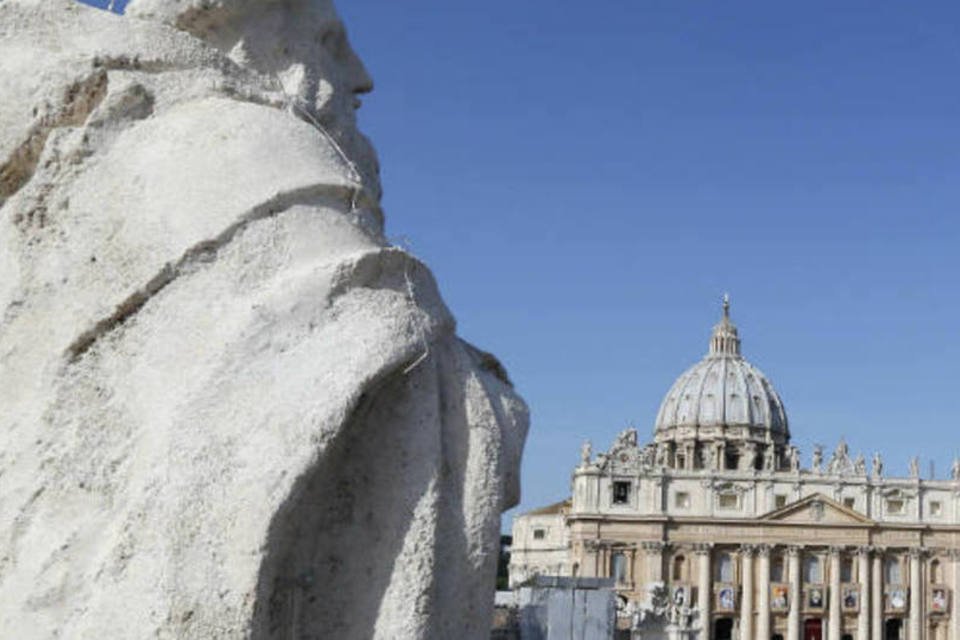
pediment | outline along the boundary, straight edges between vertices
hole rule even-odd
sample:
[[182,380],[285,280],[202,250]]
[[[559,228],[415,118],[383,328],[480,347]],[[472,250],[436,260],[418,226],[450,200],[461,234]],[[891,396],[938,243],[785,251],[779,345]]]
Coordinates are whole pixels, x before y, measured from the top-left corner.
[[841,525],[845,524],[854,525],[868,525],[874,523],[871,519],[852,509],[848,508],[821,494],[817,493],[790,504],[761,516],[760,520],[790,523]]

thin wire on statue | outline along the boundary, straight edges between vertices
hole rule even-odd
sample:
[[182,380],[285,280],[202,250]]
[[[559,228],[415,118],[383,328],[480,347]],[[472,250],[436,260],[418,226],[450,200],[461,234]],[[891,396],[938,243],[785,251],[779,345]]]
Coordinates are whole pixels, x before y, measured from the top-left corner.
[[356,165],[343,149],[333,136],[317,119],[309,110],[301,104],[303,98],[287,93],[283,84],[278,75],[274,72],[273,77],[280,92],[286,100],[286,106],[309,121],[333,147],[342,160],[346,163],[351,173],[350,177],[354,182],[350,203],[350,213],[357,211],[358,198],[364,189],[363,178]]

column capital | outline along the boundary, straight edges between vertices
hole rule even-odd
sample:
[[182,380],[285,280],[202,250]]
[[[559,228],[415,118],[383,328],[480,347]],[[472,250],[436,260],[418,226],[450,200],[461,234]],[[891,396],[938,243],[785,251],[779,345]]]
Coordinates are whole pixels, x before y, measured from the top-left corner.
[[803,549],[803,545],[787,545],[786,548],[787,554],[792,557],[796,557],[800,555]]
[[742,544],[740,547],[740,554],[745,557],[753,557],[757,550],[757,545],[749,544]]
[[953,561],[960,561],[960,549],[953,548],[946,551],[946,555]]
[[921,559],[929,555],[930,550],[926,548],[922,547],[912,547],[908,549],[909,556],[913,559]]
[[761,557],[769,557],[771,552],[773,548],[773,545],[767,544],[759,544],[755,546],[757,555]]
[[828,547],[828,554],[832,557],[838,556],[844,551],[846,547],[837,545],[832,545]]
[[668,542],[660,541],[645,541],[640,543],[640,548],[649,554],[657,554],[662,553],[673,546]]
[[709,555],[711,552],[713,547],[713,543],[697,543],[693,545],[693,551],[698,555]]
[[856,550],[859,556],[868,556],[875,551],[875,548],[869,545],[861,545],[856,547]]

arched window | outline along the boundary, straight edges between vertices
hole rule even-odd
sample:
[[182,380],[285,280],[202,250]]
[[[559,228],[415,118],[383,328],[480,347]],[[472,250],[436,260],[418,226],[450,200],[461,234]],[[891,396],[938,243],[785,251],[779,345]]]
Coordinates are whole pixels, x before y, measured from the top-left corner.
[[810,583],[819,583],[823,581],[820,557],[815,556],[809,556],[804,558],[803,569],[803,577],[805,582]]
[[610,566],[610,576],[615,579],[617,584],[622,584],[626,582],[627,574],[627,562],[625,554],[621,552],[616,552],[611,555]]
[[675,557],[673,561],[672,576],[672,580],[677,581],[682,581],[684,571],[685,557],[681,555]]
[[943,582],[943,578],[941,566],[939,560],[935,559],[931,561],[929,573],[930,577],[930,582],[936,584]]
[[733,583],[733,560],[730,554],[726,553],[722,553],[717,556],[716,575],[716,581],[723,583]]
[[898,584],[902,582],[900,559],[893,557],[885,558],[884,567],[884,579],[887,584]]

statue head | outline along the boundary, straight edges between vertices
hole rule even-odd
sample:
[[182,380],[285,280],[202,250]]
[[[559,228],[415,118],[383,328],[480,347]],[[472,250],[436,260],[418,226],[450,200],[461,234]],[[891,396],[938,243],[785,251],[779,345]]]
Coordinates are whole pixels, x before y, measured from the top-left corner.
[[372,91],[373,83],[366,69],[348,42],[344,26],[331,0],[131,0],[126,9],[126,15],[136,18],[160,21],[192,34],[220,50],[238,65],[267,76],[286,94],[293,109],[303,118],[320,126],[335,139],[359,171],[367,186],[373,186],[379,198],[378,164],[372,146],[356,127],[356,110],[362,105],[359,96]]

